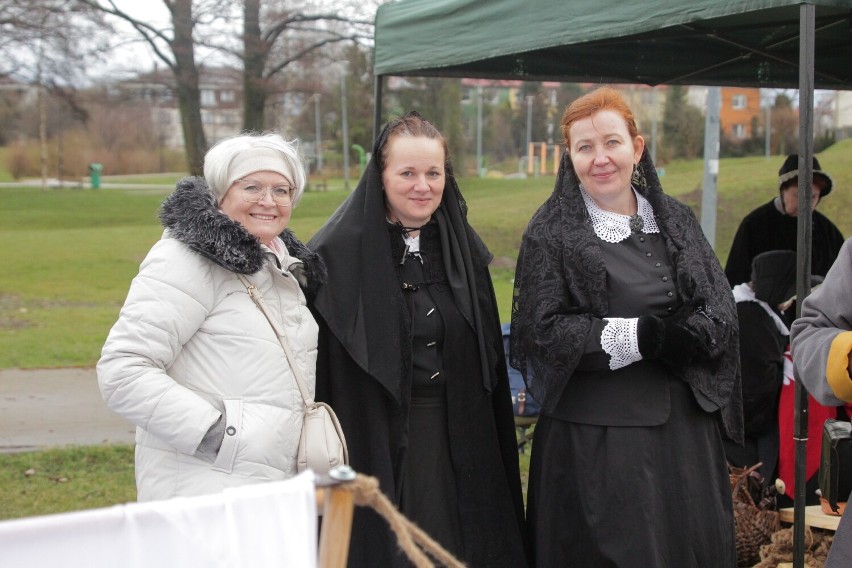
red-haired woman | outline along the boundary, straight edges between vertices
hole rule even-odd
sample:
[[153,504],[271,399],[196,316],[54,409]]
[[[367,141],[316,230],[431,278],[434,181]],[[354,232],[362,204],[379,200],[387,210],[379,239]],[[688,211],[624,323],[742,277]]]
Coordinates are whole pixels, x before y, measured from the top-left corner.
[[664,194],[630,110],[616,90],[605,87],[582,96],[567,108],[561,121],[566,147],[554,192],[533,217],[525,233],[517,265],[513,309],[511,354],[513,366],[523,371],[532,395],[543,405],[532,448],[527,517],[536,566],[622,566],[734,567],[736,558],[732,503],[720,429],[724,427],[733,439],[742,439],[742,417],[739,384],[736,311],[732,294],[717,259],[689,208]]

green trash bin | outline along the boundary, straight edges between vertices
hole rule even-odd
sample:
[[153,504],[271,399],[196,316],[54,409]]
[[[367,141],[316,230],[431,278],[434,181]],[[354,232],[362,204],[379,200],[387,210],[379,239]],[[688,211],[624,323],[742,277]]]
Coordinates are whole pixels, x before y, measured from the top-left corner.
[[90,184],[92,189],[96,189],[100,188],[101,182],[101,175],[103,167],[101,163],[90,163],[89,168]]

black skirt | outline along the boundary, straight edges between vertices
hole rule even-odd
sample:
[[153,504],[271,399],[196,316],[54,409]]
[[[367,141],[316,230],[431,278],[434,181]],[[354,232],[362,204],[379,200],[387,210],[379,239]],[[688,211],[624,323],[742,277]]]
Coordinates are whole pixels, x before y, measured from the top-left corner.
[[664,425],[647,427],[603,426],[580,424],[542,416],[537,424],[532,449],[528,497],[528,528],[537,567],[619,567],[724,568],[737,566],[731,495],[718,417],[701,410],[686,383],[672,376],[670,380],[671,416]]
[[450,453],[451,444],[448,428],[446,390],[442,384],[434,388],[424,387],[415,388],[412,394],[409,418],[409,451],[402,488],[400,510],[446,549],[458,557],[463,557],[464,553],[458,509],[458,499],[454,469]]

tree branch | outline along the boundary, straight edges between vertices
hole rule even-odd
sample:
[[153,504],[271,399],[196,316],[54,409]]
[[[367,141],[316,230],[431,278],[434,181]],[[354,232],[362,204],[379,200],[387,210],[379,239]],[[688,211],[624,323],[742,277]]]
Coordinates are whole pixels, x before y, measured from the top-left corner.
[[[264,33],[264,39],[270,43],[274,43],[280,35],[289,29],[295,24],[310,22],[325,21],[334,21],[355,24],[361,24],[371,26],[373,22],[367,22],[360,20],[353,20],[333,14],[314,14],[310,15],[302,14],[296,14],[274,22]],[[328,30],[321,30],[327,32],[331,32]]]
[[[163,32],[146,22],[139,20],[117,7],[113,0],[107,0],[109,6],[104,6],[97,0],[76,0],[79,2],[103,13],[117,17],[127,22],[139,33],[142,38],[152,49],[157,57],[163,61],[170,69],[175,70],[175,62],[166,55],[155,42],[158,39],[171,46],[172,40],[166,36]],[[173,2],[169,0],[162,0],[171,11],[173,6]]]
[[316,42],[294,54],[273,66],[265,74],[265,78],[268,79],[275,75],[289,65],[293,63],[314,50],[325,45],[353,39],[356,37],[353,36],[342,36],[338,37],[329,38]]

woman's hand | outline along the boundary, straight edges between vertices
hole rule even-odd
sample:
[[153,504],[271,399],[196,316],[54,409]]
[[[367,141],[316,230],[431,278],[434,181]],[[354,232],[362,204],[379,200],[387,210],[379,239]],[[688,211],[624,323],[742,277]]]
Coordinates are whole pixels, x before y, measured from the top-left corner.
[[637,340],[640,353],[644,359],[659,359],[679,369],[687,366],[697,359],[707,356],[708,352],[703,340],[690,327],[686,325],[686,321],[693,311],[691,307],[684,306],[675,314],[666,318],[662,318],[651,315],[641,316],[637,323]]

